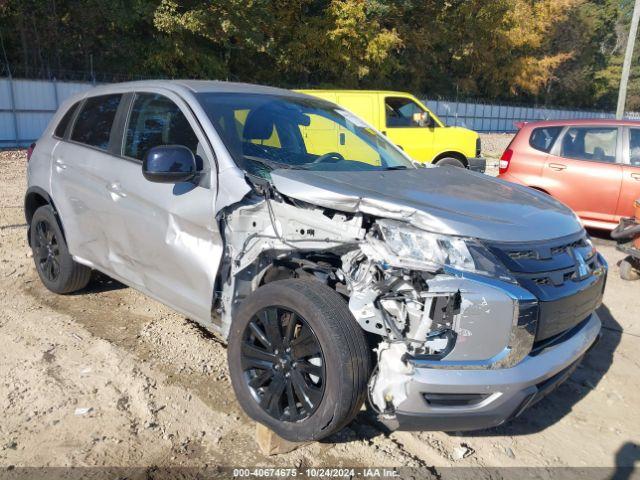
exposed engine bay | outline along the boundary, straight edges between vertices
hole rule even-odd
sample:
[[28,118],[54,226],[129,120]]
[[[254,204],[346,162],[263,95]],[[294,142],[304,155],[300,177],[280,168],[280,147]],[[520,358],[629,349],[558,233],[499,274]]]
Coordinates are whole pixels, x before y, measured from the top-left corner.
[[[464,288],[460,281],[438,269],[426,270],[424,266],[393,254],[384,240],[382,230],[394,227],[393,222],[359,213],[345,213],[319,207],[282,196],[269,186],[263,186],[260,193],[249,197],[241,204],[225,210],[220,218],[226,246],[215,308],[220,315],[222,332],[228,331],[234,310],[246,296],[261,285],[276,280],[294,277],[312,277],[328,285],[344,296],[353,315],[363,330],[370,333],[374,350],[378,353],[379,367],[371,379],[370,392],[373,403],[382,411],[387,411],[402,400],[403,377],[398,371],[408,374],[411,368],[404,361],[405,355],[437,360],[453,351],[458,335],[471,335],[461,321],[464,308]],[[472,293],[466,303],[470,305],[478,300]]]

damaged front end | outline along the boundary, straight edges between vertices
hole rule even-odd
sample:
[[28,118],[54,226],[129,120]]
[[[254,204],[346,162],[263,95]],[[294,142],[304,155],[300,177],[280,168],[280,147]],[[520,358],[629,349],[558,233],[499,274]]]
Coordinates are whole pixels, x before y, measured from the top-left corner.
[[372,406],[385,418],[393,418],[397,409],[410,400],[408,394],[418,368],[473,370],[508,368],[520,362],[532,349],[536,326],[536,299],[519,284],[483,244],[473,239],[427,232],[402,222],[360,212],[345,212],[321,207],[283,195],[267,182],[260,182],[244,201],[222,212],[220,219],[226,245],[215,308],[219,314],[219,327],[226,336],[235,310],[245,297],[261,285],[276,280],[295,277],[312,277],[328,285],[344,296],[353,315],[364,331],[368,332],[372,347],[377,353],[378,362],[369,384],[369,396]]
[[520,362],[532,349],[537,317],[531,313],[537,302],[530,293],[521,288],[495,257],[476,240],[441,235],[419,230],[391,220],[377,219],[357,251],[352,251],[343,257],[350,309],[364,330],[379,335],[382,339],[377,348],[378,366],[370,382],[370,401],[383,415],[392,415],[407,398],[406,388],[412,381],[416,365],[440,369],[487,369],[508,368]]

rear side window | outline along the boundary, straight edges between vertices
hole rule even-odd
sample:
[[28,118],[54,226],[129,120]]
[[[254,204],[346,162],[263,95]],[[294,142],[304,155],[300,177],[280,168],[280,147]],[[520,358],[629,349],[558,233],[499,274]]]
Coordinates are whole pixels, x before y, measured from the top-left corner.
[[530,139],[530,145],[535,149],[548,153],[552,148],[562,129],[562,127],[544,127],[540,128],[536,128],[532,131]]
[[111,130],[122,95],[119,94],[92,97],[87,99],[84,104],[76,120],[71,137],[72,140],[105,150],[108,148]]
[[562,140],[562,147],[561,156],[574,159],[612,163],[616,163],[616,153],[618,132],[618,128],[592,127],[572,127],[567,131]]
[[175,103],[163,95],[142,93],[136,95],[131,112],[127,128],[125,140],[125,155],[132,158],[142,160],[149,149],[156,146],[165,145],[180,145],[188,147],[196,156],[198,140],[186,117]]
[[54,135],[59,138],[64,138],[67,129],[80,102],[78,102],[68,109],[68,110],[64,115],[56,127],[55,132],[54,130]]

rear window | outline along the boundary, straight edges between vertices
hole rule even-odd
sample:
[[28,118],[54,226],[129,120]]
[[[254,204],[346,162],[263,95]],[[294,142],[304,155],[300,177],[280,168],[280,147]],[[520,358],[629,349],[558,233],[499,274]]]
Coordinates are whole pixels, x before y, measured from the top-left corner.
[[86,100],[76,120],[71,137],[72,140],[105,150],[108,148],[110,135],[111,130],[122,95],[119,94],[91,97]]
[[562,129],[562,127],[544,127],[540,128],[536,128],[532,131],[530,139],[530,144],[534,149],[548,153],[552,148]]
[[67,128],[80,102],[78,102],[68,109],[68,110],[62,118],[58,124],[54,132],[54,135],[59,138],[64,138]]

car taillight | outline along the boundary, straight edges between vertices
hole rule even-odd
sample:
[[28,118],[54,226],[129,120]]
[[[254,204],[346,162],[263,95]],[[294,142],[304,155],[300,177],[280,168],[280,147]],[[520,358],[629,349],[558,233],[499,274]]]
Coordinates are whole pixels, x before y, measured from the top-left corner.
[[36,146],[36,143],[32,143],[28,148],[26,153],[27,161],[29,161],[31,157]]
[[501,174],[505,173],[508,169],[513,155],[513,151],[511,148],[507,148],[504,152],[500,159],[499,168],[499,173]]

